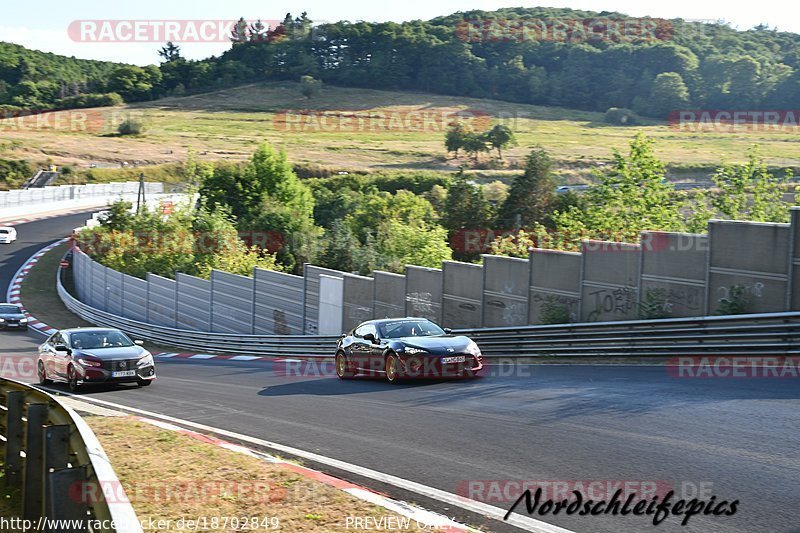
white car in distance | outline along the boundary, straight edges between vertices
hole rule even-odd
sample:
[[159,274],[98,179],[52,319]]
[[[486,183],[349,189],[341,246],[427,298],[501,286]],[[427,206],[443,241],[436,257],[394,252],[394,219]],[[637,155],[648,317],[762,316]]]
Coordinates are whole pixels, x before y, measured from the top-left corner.
[[0,243],[9,244],[17,240],[17,233],[15,228],[11,226],[0,226]]

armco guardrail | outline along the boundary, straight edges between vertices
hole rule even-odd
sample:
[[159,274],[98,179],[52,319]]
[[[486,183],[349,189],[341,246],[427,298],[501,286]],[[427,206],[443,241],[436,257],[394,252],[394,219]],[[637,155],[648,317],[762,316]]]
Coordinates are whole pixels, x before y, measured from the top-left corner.
[[[0,377],[0,401],[3,408],[2,425],[3,440],[0,444],[3,454],[5,488],[13,495],[9,500],[21,519],[30,520],[30,530],[49,531],[95,531],[126,533],[141,533],[142,529],[133,509],[125,497],[107,501],[101,487],[111,487],[116,497],[124,494],[109,461],[92,431],[80,417],[49,394],[28,385]],[[70,527],[54,527],[54,520],[72,520]]]
[[57,285],[58,294],[68,309],[85,320],[98,325],[120,329],[135,337],[170,346],[194,350],[254,355],[289,356],[332,357],[338,336],[280,336],[201,332],[154,325],[122,317],[94,308],[76,299],[64,288],[59,274]]
[[[454,332],[470,336],[477,341],[485,356],[665,356],[712,354],[760,356],[800,354],[800,312],[780,313],[594,323],[581,323],[503,328],[461,329]],[[59,295],[69,309],[86,320],[99,325],[119,328],[141,338],[168,345],[196,350],[264,355],[331,357],[337,336],[271,336],[200,332],[153,325],[121,317],[96,309],[77,300],[63,287],[59,275],[58,287]]]
[[491,328],[459,331],[476,340],[486,355],[529,356],[597,356],[669,356],[692,355],[732,355],[751,356],[792,355],[800,353],[800,312],[720,316],[688,318],[595,323],[585,323],[507,328]]

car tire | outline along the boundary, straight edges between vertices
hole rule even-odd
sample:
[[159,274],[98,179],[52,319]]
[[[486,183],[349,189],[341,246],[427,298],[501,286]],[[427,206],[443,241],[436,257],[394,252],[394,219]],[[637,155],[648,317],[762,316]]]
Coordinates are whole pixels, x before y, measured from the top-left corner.
[[39,384],[44,385],[48,385],[52,383],[52,381],[46,377],[46,371],[44,363],[41,361],[39,361],[37,367],[37,372]]
[[345,353],[340,351],[336,353],[335,359],[335,363],[336,373],[339,379],[352,379],[355,374],[349,366]]
[[71,392],[75,393],[79,392],[81,387],[78,382],[78,378],[74,368],[72,365],[69,365],[67,373],[67,380],[68,386]]
[[394,353],[389,353],[386,358],[385,369],[386,378],[389,383],[393,384],[397,384],[400,380],[400,361]]
[[153,380],[137,380],[137,383],[139,387],[145,387],[150,386]]

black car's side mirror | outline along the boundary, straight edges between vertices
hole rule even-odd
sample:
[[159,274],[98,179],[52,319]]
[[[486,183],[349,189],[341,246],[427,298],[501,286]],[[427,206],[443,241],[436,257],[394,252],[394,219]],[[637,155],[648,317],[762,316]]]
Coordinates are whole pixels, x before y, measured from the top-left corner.
[[372,333],[368,333],[364,335],[364,339],[372,343],[374,343],[376,342],[376,338]]
[[450,328],[443,328],[443,330],[445,333],[446,334],[450,334],[452,333],[452,329]]
[[54,346],[54,350],[58,352],[64,352],[68,353],[69,351],[68,347],[64,345],[59,344]]

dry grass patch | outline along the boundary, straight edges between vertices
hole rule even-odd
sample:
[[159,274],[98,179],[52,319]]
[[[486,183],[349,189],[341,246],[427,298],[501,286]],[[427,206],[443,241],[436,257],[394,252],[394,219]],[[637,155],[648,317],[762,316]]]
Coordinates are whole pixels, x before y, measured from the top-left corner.
[[[280,466],[202,442],[183,434],[158,428],[127,417],[86,417],[87,421],[101,442],[140,520],[147,526],[147,521],[169,520],[172,525],[169,529],[176,530],[176,524],[181,518],[195,520],[199,517],[207,517],[209,527],[203,528],[202,522],[196,531],[241,531],[230,524],[212,529],[210,523],[213,517],[222,520],[227,517],[267,517],[266,524],[259,524],[262,531],[279,522],[279,531],[344,531],[346,517],[353,516],[381,518],[395,515],[384,509],[359,500],[337,489],[307,479]],[[409,531],[420,531],[412,519]],[[277,522],[269,521],[274,516]]]

